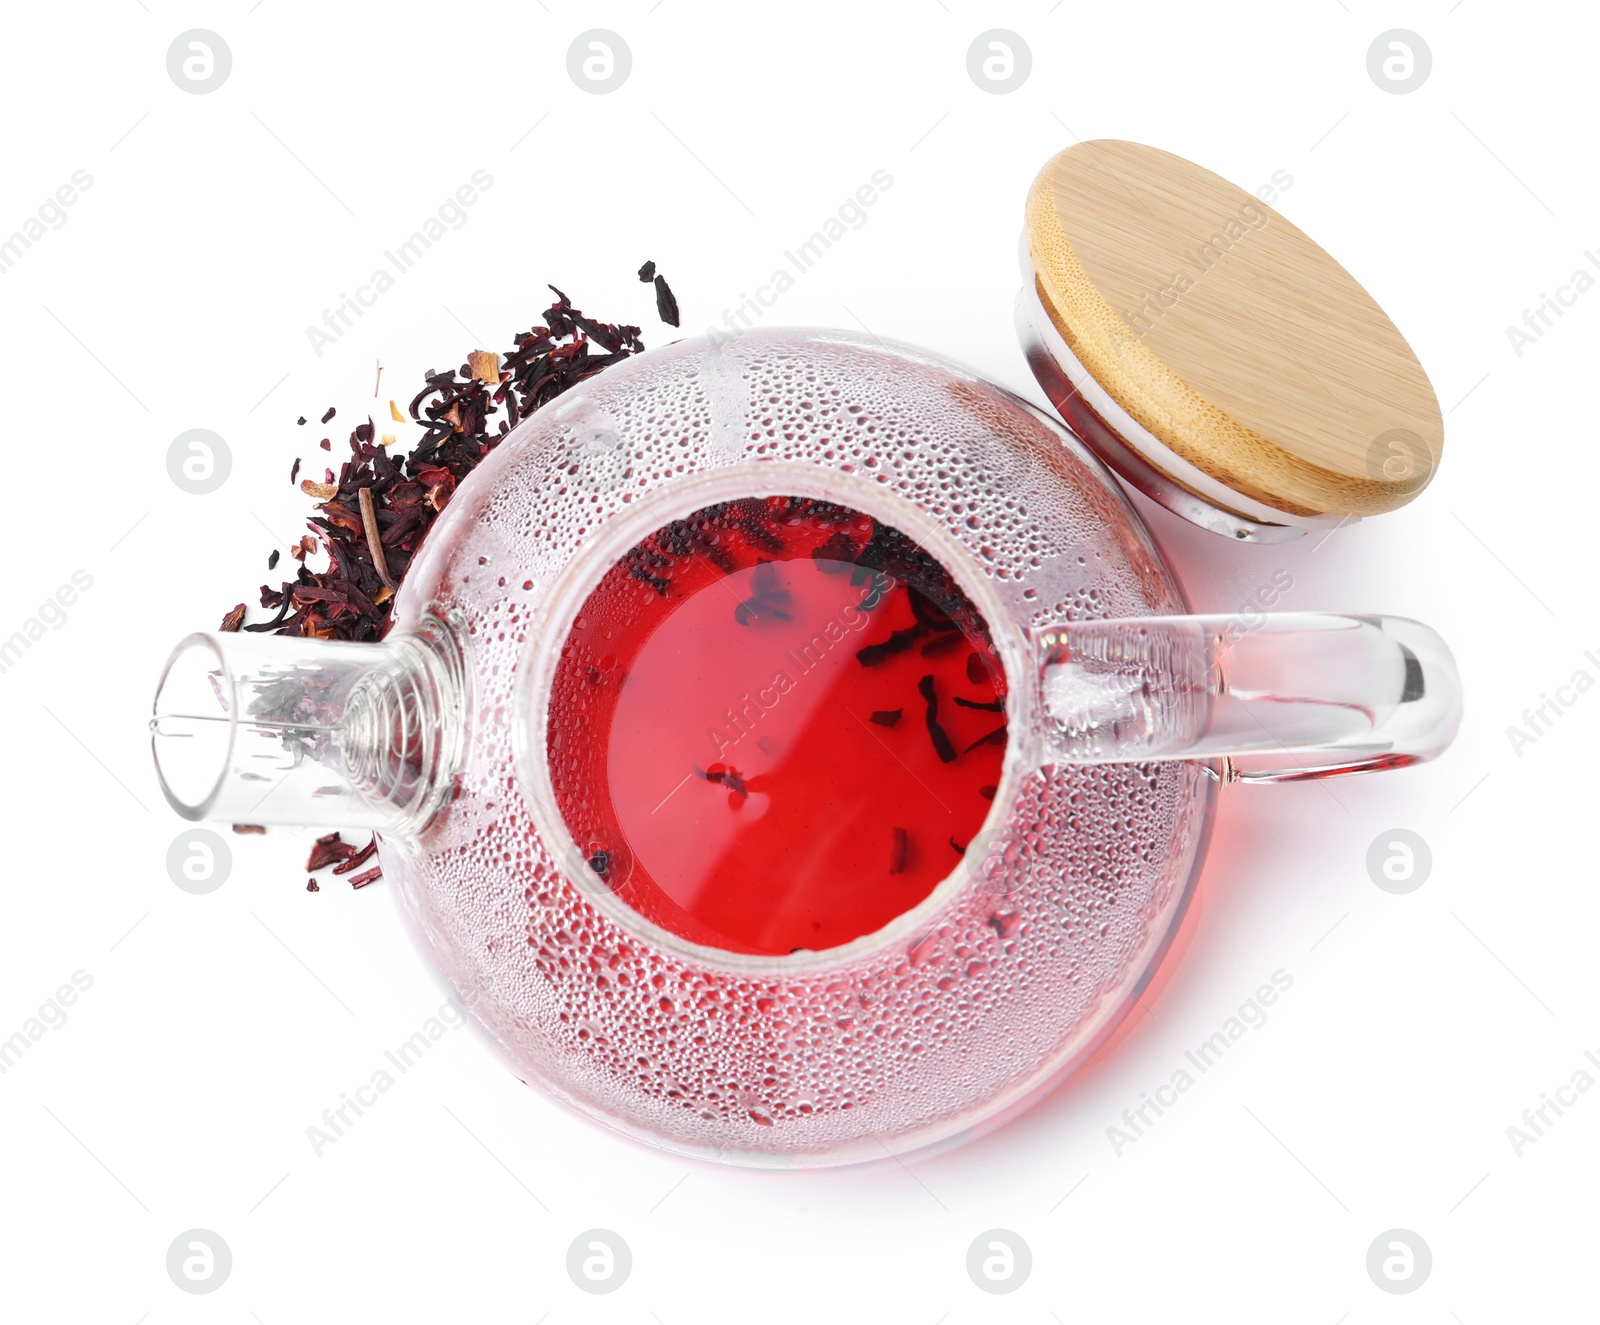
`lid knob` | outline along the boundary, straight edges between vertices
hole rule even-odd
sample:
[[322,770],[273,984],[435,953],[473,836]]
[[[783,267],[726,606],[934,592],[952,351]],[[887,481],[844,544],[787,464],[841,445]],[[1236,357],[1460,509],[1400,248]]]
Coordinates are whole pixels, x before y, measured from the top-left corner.
[[1259,197],[1176,155],[1128,141],[1082,141],[1049,160],[1032,185],[1026,209],[1024,268],[1033,288],[1022,296],[1034,312],[1029,360],[1070,423],[1126,478],[1179,513],[1239,537],[1283,538],[1311,528],[1397,509],[1429,482],[1442,455],[1443,423],[1435,393],[1414,352],[1374,299],[1335,259]]

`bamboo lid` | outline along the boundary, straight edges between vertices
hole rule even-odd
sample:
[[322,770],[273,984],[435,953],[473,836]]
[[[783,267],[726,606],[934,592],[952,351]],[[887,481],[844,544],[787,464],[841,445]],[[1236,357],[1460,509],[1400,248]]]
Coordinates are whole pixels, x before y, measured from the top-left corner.
[[1176,155],[1125,141],[1080,142],[1047,162],[1028,197],[1025,233],[1039,303],[1071,353],[1115,405],[1110,411],[1150,436],[1120,438],[1179,485],[1218,504],[1217,489],[1242,497],[1236,510],[1281,512],[1291,522],[1376,514],[1403,506],[1428,484],[1441,455],[1443,424],[1436,396],[1415,354],[1378,304],[1334,258],[1262,200]]

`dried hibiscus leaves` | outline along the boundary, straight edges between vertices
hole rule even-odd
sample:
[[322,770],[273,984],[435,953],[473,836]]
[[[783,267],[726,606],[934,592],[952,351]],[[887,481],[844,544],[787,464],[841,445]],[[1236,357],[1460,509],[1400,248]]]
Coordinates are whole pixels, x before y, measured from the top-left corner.
[[653,284],[655,293],[658,317],[666,324],[676,327],[680,324],[679,308],[675,297],[665,278],[657,273],[655,261],[651,260],[644,263],[638,270],[638,278],[642,283]]
[[[318,503],[308,534],[289,550],[297,568],[294,579],[260,589],[260,606],[273,614],[269,619],[245,625],[246,603],[226,611],[219,629],[359,642],[381,640],[389,627],[394,597],[427,534],[457,488],[522,419],[581,382],[645,349],[638,327],[589,319],[552,285],[555,301],[505,354],[473,349],[459,369],[428,373],[405,415],[393,400],[388,402],[391,421],[414,420],[425,430],[418,445],[407,455],[390,455],[394,435],[379,435],[371,417],[357,424],[349,435],[350,459],[321,479],[300,479],[302,459],[295,459],[288,478]],[[306,864],[308,875],[330,867],[358,889],[381,877],[381,866],[362,870],[377,851],[376,837],[358,848],[335,832],[316,839]],[[653,284],[661,320],[678,326],[678,302],[651,262],[639,271],[641,281]],[[328,564],[318,571],[306,564],[320,546]],[[267,568],[276,569],[281,554],[273,550]],[[319,420],[325,425],[336,416],[330,406]],[[307,891],[321,891],[315,877],[307,879]]]
[[[340,832],[333,832],[318,838],[312,846],[305,868],[309,875],[331,866],[334,876],[350,874],[366,864],[376,852],[377,840],[374,834],[361,848],[343,841]],[[359,889],[381,877],[381,866],[374,867],[349,879],[353,889]],[[321,891],[315,878],[308,878],[307,891]]]
[[[460,369],[426,373],[424,385],[409,404],[409,417],[425,428],[421,441],[409,455],[392,456],[370,417],[356,425],[349,438],[351,456],[337,472],[299,482],[302,490],[319,501],[310,526],[328,559],[325,569],[312,570],[301,547],[294,550],[299,565],[294,579],[260,589],[260,605],[275,615],[254,624],[235,622],[236,608],[227,615],[232,629],[361,642],[381,639],[388,627],[394,594],[427,533],[459,485],[521,419],[580,382],[644,349],[637,327],[589,319],[557,289],[555,301],[529,331],[518,335],[505,355],[474,349]],[[401,411],[390,401],[390,416],[401,417]],[[299,478],[297,461],[290,480]]]

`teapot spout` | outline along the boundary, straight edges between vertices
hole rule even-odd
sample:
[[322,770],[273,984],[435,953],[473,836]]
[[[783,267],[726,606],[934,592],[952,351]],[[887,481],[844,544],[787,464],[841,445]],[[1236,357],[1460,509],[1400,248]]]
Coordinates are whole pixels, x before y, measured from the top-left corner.
[[168,803],[184,818],[242,823],[367,828],[394,833],[416,832],[442,803],[453,781],[463,746],[467,704],[466,668],[457,634],[434,619],[414,633],[395,633],[379,644],[228,633],[197,633],[183,640],[172,653],[158,685],[150,726],[156,771]]

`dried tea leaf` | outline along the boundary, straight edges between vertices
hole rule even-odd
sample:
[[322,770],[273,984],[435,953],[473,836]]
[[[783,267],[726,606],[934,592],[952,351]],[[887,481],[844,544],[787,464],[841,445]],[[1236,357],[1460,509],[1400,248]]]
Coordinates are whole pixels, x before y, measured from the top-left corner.
[[658,315],[662,321],[674,327],[679,326],[679,308],[674,295],[664,278],[658,274],[654,278],[654,282]]
[[334,864],[332,872],[336,875],[342,875],[358,869],[368,861],[377,850],[375,834],[365,847],[361,848],[338,863]]
[[888,872],[893,875],[903,873],[906,866],[909,842],[907,830],[901,827],[893,827],[891,831],[891,846]]
[[305,867],[308,872],[314,872],[334,863],[347,859],[356,853],[357,848],[342,841],[340,833],[336,831],[318,838],[313,845]]
[[930,674],[925,676],[918,682],[918,690],[926,703],[925,722],[934,750],[942,762],[949,763],[957,759],[957,753],[950,739],[938,721],[938,701],[934,676]]
[[397,587],[388,569],[376,516],[371,487],[362,487],[358,493],[362,528],[375,567],[385,588],[392,591]]
[[[273,617],[243,630],[293,636],[358,641],[379,641],[388,631],[395,593],[383,580],[399,586],[437,516],[459,485],[520,421],[571,387],[644,349],[637,327],[590,320],[558,292],[556,302],[500,356],[475,350],[499,366],[490,381],[452,371],[429,372],[408,409],[391,400],[390,417],[397,422],[416,420],[423,434],[409,455],[387,453],[393,439],[379,436],[370,418],[350,432],[350,455],[336,477],[330,469],[321,483],[301,488],[321,503],[309,521],[312,532],[289,550],[296,564],[294,577],[275,588],[263,586],[259,602]],[[326,569],[312,570],[309,556],[320,549],[326,556]],[[371,517],[359,509],[361,489],[368,489]],[[300,481],[297,462],[291,481]],[[377,550],[370,535],[377,528]]]

